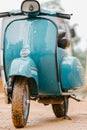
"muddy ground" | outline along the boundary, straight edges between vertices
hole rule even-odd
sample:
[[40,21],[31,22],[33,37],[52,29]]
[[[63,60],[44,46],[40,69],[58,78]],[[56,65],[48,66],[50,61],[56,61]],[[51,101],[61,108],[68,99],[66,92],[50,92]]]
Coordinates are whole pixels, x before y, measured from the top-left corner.
[[[26,127],[21,129],[22,130],[87,130],[87,102],[77,102],[71,99],[69,100],[69,104],[68,117],[69,115],[70,119],[62,119],[64,118],[57,119],[54,115],[52,110],[51,105],[47,106],[42,105],[44,104],[39,104],[39,103],[32,101],[34,102],[31,102],[30,112],[27,125]],[[1,90],[0,97],[0,130],[19,130],[17,129],[13,126],[13,124],[11,118],[11,105],[5,104],[4,97],[4,95],[1,88],[0,92]]]

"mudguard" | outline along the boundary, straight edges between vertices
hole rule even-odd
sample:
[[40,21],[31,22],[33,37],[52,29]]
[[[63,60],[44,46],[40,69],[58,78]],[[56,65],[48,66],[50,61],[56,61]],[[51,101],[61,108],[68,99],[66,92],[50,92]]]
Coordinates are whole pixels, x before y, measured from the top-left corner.
[[26,77],[35,79],[35,80],[38,86],[38,74],[36,66],[33,60],[29,57],[20,57],[22,58],[17,58],[12,61],[9,71],[9,77],[12,76],[25,76]]

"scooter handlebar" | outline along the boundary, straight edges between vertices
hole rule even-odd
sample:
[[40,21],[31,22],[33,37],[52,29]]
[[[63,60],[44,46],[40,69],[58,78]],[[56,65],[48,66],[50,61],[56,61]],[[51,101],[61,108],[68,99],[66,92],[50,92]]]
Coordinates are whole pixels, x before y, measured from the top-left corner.
[[56,13],[57,17],[63,18],[66,19],[70,19],[73,14],[66,14],[60,13]]
[[4,12],[0,13],[0,18],[13,16],[22,15],[22,12],[18,10],[16,11],[12,10],[14,11],[8,12]]
[[53,12],[45,10],[41,10],[40,15],[46,15],[50,16],[57,17],[65,19],[70,19],[72,15],[73,14],[67,14],[55,12]]
[[1,13],[0,14],[0,18],[1,18],[5,17],[10,16],[9,12],[3,12]]
[[[72,15],[73,14],[66,14],[54,12],[52,12],[45,10],[41,10],[39,14],[40,15],[44,15],[56,17],[67,19],[70,19]],[[20,15],[24,15],[23,12],[22,12],[19,10],[15,11],[7,12],[4,12],[0,13],[0,18],[7,17]]]

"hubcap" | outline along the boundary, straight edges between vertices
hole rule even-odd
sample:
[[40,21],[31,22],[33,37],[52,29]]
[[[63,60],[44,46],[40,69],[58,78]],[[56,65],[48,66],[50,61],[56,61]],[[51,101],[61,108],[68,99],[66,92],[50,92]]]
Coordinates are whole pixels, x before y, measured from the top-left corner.
[[30,104],[29,95],[27,88],[27,85],[26,88],[24,90],[24,102],[23,106],[24,106],[23,110],[24,114],[24,118],[26,121],[28,114]]

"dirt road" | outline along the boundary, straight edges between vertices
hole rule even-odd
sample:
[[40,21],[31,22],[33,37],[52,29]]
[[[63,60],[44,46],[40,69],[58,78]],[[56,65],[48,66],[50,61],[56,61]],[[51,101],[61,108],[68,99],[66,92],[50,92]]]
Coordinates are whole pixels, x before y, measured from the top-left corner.
[[[22,130],[87,130],[87,102],[79,102],[79,103],[75,101],[71,100],[70,100],[69,104],[69,108],[68,115],[71,119],[72,120],[60,118],[60,119],[55,118],[55,117],[52,111],[51,106],[52,105],[46,106],[45,106],[36,102],[31,102],[30,114],[28,120],[27,126],[26,127],[21,129]],[[9,105],[5,104],[4,99],[4,95],[2,94],[0,94],[0,130],[19,130],[17,129],[13,126],[13,124],[11,118],[11,105]]]
[[[31,102],[30,112],[27,125],[26,127],[21,129],[22,130],[87,130],[87,102],[77,102],[71,99],[69,101],[69,106],[68,115],[71,119],[72,120],[66,119],[62,119],[64,118],[57,119],[54,115],[52,110],[51,105],[47,106],[42,105],[44,104],[39,104],[39,103],[32,101],[34,102]],[[17,129],[13,126],[13,124],[11,118],[11,105],[6,104],[4,98],[4,94],[2,93],[3,89],[0,87],[1,88],[0,91],[0,130],[19,130]],[[0,84],[1,86],[1,82],[0,80]]]

